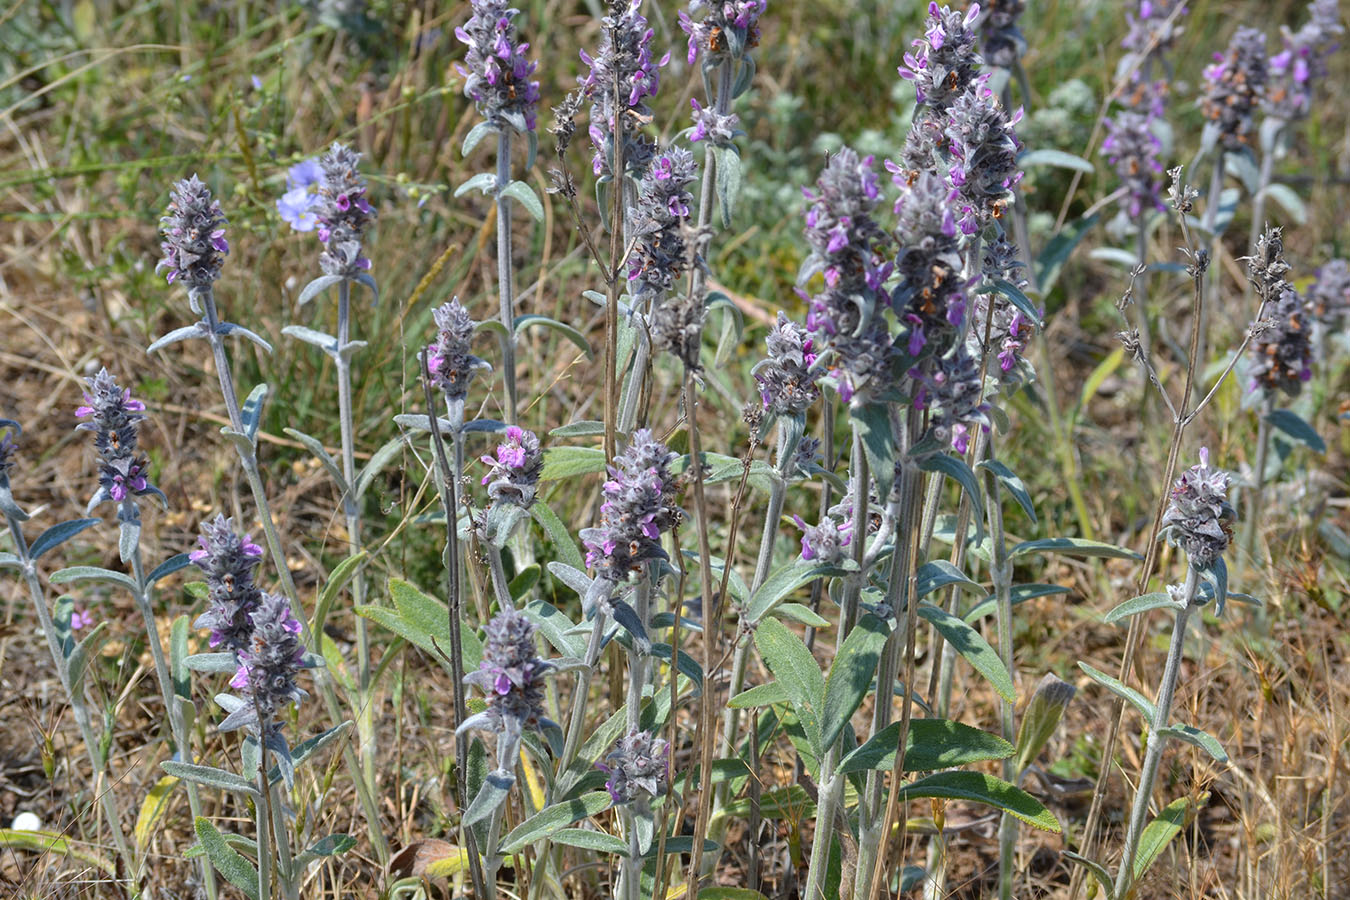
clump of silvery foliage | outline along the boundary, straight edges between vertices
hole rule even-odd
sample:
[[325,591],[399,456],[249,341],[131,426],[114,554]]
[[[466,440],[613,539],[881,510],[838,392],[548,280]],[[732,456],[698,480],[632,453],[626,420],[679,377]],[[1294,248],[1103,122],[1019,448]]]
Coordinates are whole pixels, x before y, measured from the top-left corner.
[[820,396],[816,382],[822,373],[814,365],[816,358],[813,340],[806,330],[779,311],[775,325],[766,337],[767,358],[756,364],[752,371],[759,386],[760,394],[765,410],[775,416],[802,416]]
[[1164,534],[1172,544],[1186,553],[1191,565],[1198,570],[1208,569],[1221,557],[1232,539],[1232,523],[1236,514],[1226,498],[1231,479],[1227,472],[1210,467],[1208,448],[1201,448],[1199,463],[1181,474],[1172,488],[1170,500],[1162,521]]
[[665,794],[669,781],[669,743],[648,730],[630,732],[618,741],[614,750],[606,756],[606,762],[596,766],[607,773],[606,787],[616,805],[647,801]]
[[163,494],[147,480],[148,460],[139,450],[137,433],[139,422],[143,420],[144,403],[131,397],[130,389],[121,388],[114,377],[105,368],[87,379],[87,389],[84,395],[85,404],[76,410],[76,417],[90,419],[76,427],[94,433],[94,444],[99,456],[99,489],[89,503],[90,509],[105,501],[124,503],[134,497],[153,494],[163,499]]
[[239,667],[229,684],[239,692],[244,703],[232,711],[220,725],[218,730],[227,731],[243,727],[265,739],[279,732],[278,714],[288,705],[302,701],[307,695],[297,684],[297,676],[305,666],[305,653],[300,637],[301,627],[284,595],[263,593],[258,605],[249,615],[252,627],[246,644],[237,651]]
[[443,393],[448,401],[462,403],[467,396],[470,381],[476,373],[492,368],[487,362],[472,353],[471,344],[475,328],[474,322],[456,297],[439,307],[433,313],[438,336],[426,350],[426,361],[432,386]]
[[202,571],[208,591],[209,608],[194,622],[194,628],[210,630],[209,647],[238,652],[246,647],[253,628],[251,616],[261,602],[263,592],[254,584],[254,571],[261,561],[262,549],[246,535],[241,536],[234,529],[233,521],[218,514],[215,519],[202,523],[198,549],[189,554],[191,561]]
[[1345,31],[1339,20],[1339,0],[1312,0],[1308,7],[1309,19],[1295,32],[1284,25],[1281,29],[1283,49],[1268,59],[1269,82],[1262,100],[1262,107],[1269,116],[1286,121],[1296,121],[1309,115],[1316,86],[1328,75],[1327,60],[1337,45],[1337,37]]
[[320,266],[325,274],[346,278],[355,278],[371,269],[371,261],[361,254],[365,231],[374,217],[374,211],[366,198],[366,182],[357,169],[362,155],[339,143],[335,143],[319,160],[323,175],[313,210],[317,223],[317,236],[325,246],[320,256]]
[[1215,62],[1204,69],[1205,94],[1202,100],[1202,111],[1221,147],[1226,150],[1237,150],[1251,145],[1255,129],[1253,114],[1265,95],[1267,76],[1266,35],[1258,29],[1243,26],[1237,29],[1224,53],[1215,55]]
[[489,124],[498,129],[508,126],[523,134],[536,128],[536,108],[540,96],[539,81],[530,79],[538,64],[525,56],[530,44],[520,41],[514,21],[519,12],[503,0],[473,0],[471,18],[461,27],[455,29],[455,36],[468,47],[464,66],[456,66],[464,80],[464,93],[475,101],[479,112]]
[[489,496],[494,504],[504,504],[526,508],[534,502],[539,479],[543,466],[543,456],[538,437],[534,433],[513,425],[506,428],[505,441],[497,446],[495,456],[482,456],[481,461],[491,467],[489,473],[483,477],[482,484],[487,485]]
[[884,371],[890,360],[890,339],[883,320],[876,312],[883,285],[894,267],[886,255],[891,240],[873,217],[881,199],[872,157],[863,158],[846,146],[830,157],[813,190],[803,189],[810,204],[806,213],[806,238],[811,250],[797,278],[803,285],[817,273],[823,277],[823,288],[811,297],[806,326],[820,350],[829,354],[830,373],[841,395],[846,401]]
[[167,270],[167,283],[183,282],[190,290],[208,288],[219,276],[229,246],[223,226],[227,224],[218,202],[214,200],[211,190],[194,175],[176,183],[171,192],[171,199],[161,223],[163,238],[161,249],[163,256],[156,266],[156,271]]
[[582,93],[592,101],[589,132],[594,147],[593,168],[596,175],[610,173],[614,159],[613,136],[619,115],[623,116],[624,149],[623,156],[626,171],[638,177],[645,169],[654,151],[653,142],[637,133],[637,125],[651,119],[651,111],[645,100],[656,95],[660,82],[660,68],[670,59],[667,53],[659,60],[653,59],[651,47],[654,31],[640,12],[642,0],[609,0],[609,15],[603,17],[600,49],[593,57],[583,50],[580,56],[589,69],[579,80]]
[[[553,664],[539,658],[535,642],[535,626],[522,614],[510,608],[500,611],[485,627],[486,638],[480,668],[464,677],[464,683],[479,688],[487,699],[487,709],[467,718],[459,726],[459,731],[480,730],[517,739],[526,730],[538,730],[552,724],[545,714],[544,678],[555,669]],[[499,760],[499,765],[511,766],[514,762]]]

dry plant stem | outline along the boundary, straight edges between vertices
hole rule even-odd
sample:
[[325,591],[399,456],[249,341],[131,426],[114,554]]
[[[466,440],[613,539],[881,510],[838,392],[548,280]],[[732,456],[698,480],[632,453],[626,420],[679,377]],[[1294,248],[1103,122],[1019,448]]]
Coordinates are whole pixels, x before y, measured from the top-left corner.
[[[254,443],[247,451],[240,443],[232,441],[238,455],[253,497],[268,549],[282,589],[293,610],[299,612],[303,610],[270,509],[261,475]],[[208,324],[208,340],[212,348],[222,394],[234,432],[246,436],[228,357],[217,329],[219,322],[212,291],[197,291],[193,296],[201,305]],[[343,742],[343,757],[357,791],[367,823],[367,832],[381,866],[387,865],[390,856],[387,840],[380,825],[379,811],[362,771],[360,763],[350,744]],[[323,669],[319,669],[313,674],[331,720],[338,723],[344,720],[332,682]],[[311,633],[306,615],[297,615],[302,631],[301,638],[313,652],[321,653],[320,636]]]
[[[1282,135],[1286,126],[1282,125],[1276,132],[1269,148],[1264,150],[1260,166],[1257,190],[1253,197],[1253,208],[1249,236],[1248,247],[1255,248],[1265,225],[1266,190],[1271,184],[1273,177],[1273,167]],[[1245,293],[1249,298],[1253,286],[1249,280]]]
[[1269,418],[1274,406],[1274,397],[1268,394],[1262,401],[1258,430],[1254,477],[1255,482],[1250,491],[1250,509],[1246,511],[1241,537],[1240,565],[1254,560],[1259,524],[1264,508],[1264,488],[1269,446],[1271,441]]
[[[1198,372],[1203,373],[1207,354],[1209,310],[1216,309],[1220,291],[1221,267],[1217,264],[1222,247],[1221,234],[1215,233],[1218,209],[1225,171],[1225,163],[1223,150],[1216,148],[1216,154],[1206,201],[1206,207],[1203,224],[1210,237],[1210,262],[1207,297],[1199,312],[1202,320],[1199,328],[1200,338],[1198,346],[1192,349],[1192,365]],[[1182,408],[1189,404],[1189,394],[1182,400]]]
[[106,764],[99,751],[100,745],[94,734],[83,690],[74,690],[69,678],[65,657],[57,641],[54,623],[43,592],[34,561],[30,558],[28,545],[17,519],[6,512],[6,517],[16,555],[54,665],[82,739],[91,765],[92,790],[108,823],[113,843],[128,873],[134,873],[137,881],[144,874],[122,832],[121,817],[115,794],[110,787],[99,788],[106,771]]
[[1199,582],[1199,572],[1189,567],[1183,589],[1182,606],[1177,612],[1167,660],[1157,696],[1153,721],[1149,723],[1146,753],[1127,831],[1119,870],[1115,886],[1115,896],[1124,900],[1132,883],[1134,858],[1148,813],[1153,788],[1166,738],[1160,731],[1167,727],[1183,655],[1187,622],[1195,608],[1193,604]]
[[[468,716],[464,686],[463,682],[462,603],[457,526],[455,513],[457,484],[446,453],[443,437],[435,420],[436,405],[433,398],[426,356],[424,351],[419,356],[425,405],[428,412],[433,448],[436,459],[438,492],[447,525],[447,533],[445,550],[450,646],[448,653],[453,674],[460,676],[451,678],[456,727]],[[485,880],[472,829],[460,827],[461,841],[469,853],[470,873],[476,896],[485,896]],[[456,733],[456,801],[460,810],[466,810],[468,805],[465,787],[465,774],[467,770],[468,735]]]
[[[664,724],[667,742],[671,747],[676,745],[677,728],[676,724],[678,703],[680,674],[676,663],[681,652],[682,636],[681,620],[687,569],[679,542],[678,529],[672,529],[670,534],[673,550],[672,557],[679,567],[678,575],[672,610],[674,615],[671,644],[672,648],[670,671],[670,711]],[[668,813],[676,807],[674,796],[674,779],[668,779],[666,799],[660,810],[656,832],[657,836],[657,848],[655,868],[656,876],[653,897],[665,897],[668,874],[666,851]],[[678,818],[682,814],[677,810],[675,814]]]
[[705,498],[703,469],[697,420],[697,400],[692,372],[685,368],[683,392],[694,480],[695,509],[700,569],[700,589],[703,595],[703,657],[704,685],[700,701],[698,725],[695,746],[701,747],[699,788],[693,850],[688,875],[688,892],[692,896],[697,894],[698,879],[703,865],[703,836],[707,833],[711,807],[711,771],[715,740],[711,740],[714,726],[715,688],[715,666],[722,622],[722,598],[713,596],[711,588],[713,584],[707,504]]
[[497,265],[500,318],[506,333],[502,338],[504,383],[507,396],[504,411],[505,420],[509,425],[517,422],[517,384],[516,380],[513,279],[510,200],[503,192],[511,184],[511,136],[508,125],[498,131],[497,152],[496,195],[497,217]]
[[[338,283],[338,324],[336,366],[343,475],[346,485],[342,503],[347,532],[348,556],[360,552],[362,524],[360,504],[356,496],[356,477],[351,360],[348,348],[350,337],[350,280],[345,279]],[[365,617],[355,616],[355,627],[358,663],[358,730],[361,742],[362,775],[372,793],[378,787],[375,762],[376,753],[374,728],[369,636]],[[358,568],[351,581],[353,602],[357,607],[365,604],[366,585],[363,570]]]
[[[1137,594],[1144,594],[1158,564],[1159,548],[1158,538],[1169,499],[1169,490],[1174,480],[1182,441],[1187,426],[1213,395],[1231,369],[1224,372],[1215,388],[1190,411],[1186,413],[1195,384],[1205,298],[1204,270],[1192,274],[1191,337],[1184,382],[1178,407],[1183,413],[1175,419],[1166,462],[1160,482],[1164,487],[1160,491],[1147,541],[1145,556],[1135,588]],[[1097,832],[1110,775],[1110,769],[1124,719],[1126,702],[1116,697],[1101,758],[1108,762],[1097,781],[1083,832],[1080,854],[1091,859],[1096,847]],[[1128,679],[1143,633],[1143,616],[1134,616],[1131,620],[1117,677],[1121,681]],[[1076,866],[1070,882],[1069,899],[1077,900],[1086,878],[1085,869]],[[1183,214],[1179,223],[1187,247],[1195,247]]]
[[[170,726],[170,731],[182,762],[194,763],[195,759],[178,697],[160,639],[151,598],[153,587],[148,581],[138,540],[129,560],[136,585],[135,601],[142,617],[160,691]],[[200,793],[196,784],[190,781],[184,781],[191,814],[194,820],[201,815]],[[209,897],[214,898],[216,893],[214,871],[209,861],[203,857],[201,861],[204,882]],[[123,500],[121,506],[126,514],[139,520],[139,511],[131,500]]]
[[[623,285],[620,275],[623,263],[623,198],[626,178],[624,152],[624,118],[618,102],[623,95],[619,67],[615,66],[614,82],[615,112],[612,130],[613,156],[611,169],[612,181],[612,192],[610,216],[610,240],[607,279],[606,325],[606,361],[604,387],[604,417],[605,423],[604,450],[607,463],[612,465],[616,450],[616,435],[618,423],[617,342],[619,326],[618,302]],[[617,24],[610,35],[616,47],[621,45]]]

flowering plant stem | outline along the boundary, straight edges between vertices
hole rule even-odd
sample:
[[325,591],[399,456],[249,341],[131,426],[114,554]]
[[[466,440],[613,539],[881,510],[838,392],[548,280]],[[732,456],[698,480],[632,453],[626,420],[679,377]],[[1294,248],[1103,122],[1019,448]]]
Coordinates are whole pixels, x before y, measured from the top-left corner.
[[258,893],[260,898],[272,898],[271,877],[271,869],[273,853],[273,844],[270,825],[271,794],[267,776],[267,754],[264,742],[260,740],[259,768],[256,777],[259,799],[255,806],[255,818],[257,839]]
[[[613,156],[611,170],[613,179],[609,226],[610,236],[606,300],[606,364],[604,374],[604,451],[607,464],[613,464],[616,448],[616,435],[618,427],[618,362],[619,296],[622,291],[624,198],[625,193],[624,115],[618,110],[618,98],[623,97],[619,66],[615,66],[613,88],[616,101],[612,130]],[[620,33],[616,18],[611,37],[616,47],[620,44]]]
[[[253,497],[269,553],[273,561],[283,593],[297,613],[304,609],[287,563],[284,549],[272,515],[261,475],[254,441],[233,441]],[[222,393],[233,431],[243,437],[248,434],[243,423],[229,361],[221,335],[216,331],[219,321],[212,290],[200,289],[193,292],[193,298],[203,311],[207,324],[207,337],[212,349]],[[366,818],[367,832],[381,865],[387,865],[389,854],[388,842],[380,825],[379,812],[354,750],[344,742],[343,751],[344,761],[351,775]],[[331,719],[336,722],[343,721],[335,690],[324,669],[319,669],[313,675]],[[311,633],[306,616],[297,614],[305,643],[316,653],[321,653],[320,636]]]
[[[359,499],[356,495],[356,477],[350,340],[350,279],[345,279],[338,283],[338,324],[336,365],[343,474],[347,487],[342,502],[348,540],[348,555],[354,555],[361,550],[362,517]],[[376,758],[369,639],[366,618],[357,615],[355,624],[358,664],[358,697],[357,726],[362,748],[362,772],[368,790],[374,792],[377,787],[375,762]],[[355,606],[365,605],[366,585],[363,569],[358,568],[351,579],[352,599]]]
[[[990,573],[995,596],[999,655],[1009,675],[1016,679],[1012,627],[1012,566],[1008,555],[1003,522],[1001,488],[993,470],[985,469],[985,503],[992,547]],[[1012,900],[1016,843],[1018,828],[1017,820],[1006,810],[1001,816],[999,830],[999,892],[1001,900]],[[1017,741],[1014,702],[1002,697],[1000,709],[1003,738],[1011,744]],[[1016,764],[1012,758],[1005,758],[1002,763],[1003,779],[1012,785],[1018,783]],[[992,438],[988,443],[988,460],[996,459]]]
[[100,783],[106,771],[106,759],[94,734],[83,690],[80,686],[71,682],[66,659],[57,640],[55,626],[38,575],[19,521],[7,510],[5,514],[16,555],[54,665],[91,763],[92,790],[108,823],[113,843],[128,873],[135,873],[138,881],[143,872],[122,831],[120,813],[115,794],[110,788],[100,789]]
[[501,322],[506,332],[502,338],[504,383],[506,392],[504,419],[509,425],[517,422],[517,391],[515,358],[516,342],[514,326],[514,305],[510,201],[504,192],[511,182],[511,133],[508,127],[498,129],[496,188],[497,271]]
[[[139,511],[132,500],[122,500],[120,512],[123,532],[134,528],[134,534],[131,538],[132,550],[129,560],[136,585],[135,602],[142,616],[158,684],[170,726],[170,731],[181,761],[188,763],[196,762],[184,720],[180,703],[166,659],[154,614],[152,598],[153,585],[148,582],[139,543]],[[191,813],[194,820],[201,815],[200,795],[196,783],[184,780]],[[203,882],[209,897],[213,900],[216,894],[214,871],[209,861],[203,857],[201,863]],[[191,703],[190,698],[183,698],[183,702]]]
[[1160,731],[1167,727],[1183,654],[1187,622],[1197,606],[1195,602],[1200,575],[1192,566],[1187,573],[1179,608],[1177,612],[1169,650],[1155,705],[1153,721],[1149,723],[1146,753],[1127,831],[1119,870],[1115,886],[1115,897],[1123,899],[1132,882],[1134,857],[1148,813],[1153,788],[1166,738]]
[[1245,511],[1245,521],[1242,527],[1240,560],[1245,562],[1252,559],[1256,549],[1258,523],[1263,513],[1265,476],[1270,442],[1270,429],[1269,416],[1274,406],[1274,397],[1268,393],[1262,401],[1258,429],[1256,455],[1254,466],[1254,483],[1250,489],[1249,509]]

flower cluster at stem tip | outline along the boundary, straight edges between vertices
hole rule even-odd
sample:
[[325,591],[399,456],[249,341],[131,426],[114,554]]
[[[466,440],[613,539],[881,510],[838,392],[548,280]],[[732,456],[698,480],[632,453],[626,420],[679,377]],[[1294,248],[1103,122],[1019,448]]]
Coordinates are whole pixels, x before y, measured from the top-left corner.
[[456,65],[458,72],[465,80],[463,93],[475,101],[479,112],[489,124],[499,129],[508,125],[521,133],[534,131],[536,124],[536,109],[540,96],[539,81],[530,79],[538,64],[525,56],[530,44],[520,41],[513,19],[520,13],[502,0],[473,0],[471,17],[464,26],[455,28],[455,36],[468,47],[464,65]]
[[99,455],[99,489],[89,507],[108,500],[121,503],[132,497],[159,492],[147,480],[148,460],[138,451],[137,424],[143,420],[144,403],[132,398],[130,389],[122,389],[106,368],[87,379],[88,390],[84,394],[85,404],[74,412],[78,418],[91,420],[78,425],[77,430],[93,431],[95,447]]

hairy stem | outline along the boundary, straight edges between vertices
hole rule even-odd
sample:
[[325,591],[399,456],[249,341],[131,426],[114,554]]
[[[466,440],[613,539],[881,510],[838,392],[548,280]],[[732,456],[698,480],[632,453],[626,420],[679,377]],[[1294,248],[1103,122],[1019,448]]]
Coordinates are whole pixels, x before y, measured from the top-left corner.
[[[992,547],[990,571],[995,595],[999,655],[1009,675],[1015,679],[1015,669],[1012,628],[1011,567],[1005,538],[1000,484],[994,473],[986,468],[985,475],[986,509]],[[1017,820],[1005,811],[999,821],[999,886],[1000,900],[1013,900],[1014,859],[1018,829]],[[1010,743],[1016,742],[1015,702],[1001,697],[1000,714],[1003,738]],[[1003,760],[1003,779],[1014,785],[1017,780],[1014,761],[1010,758]],[[995,456],[993,443],[990,439],[988,456],[992,460]]]
[[516,424],[518,403],[515,360],[516,342],[514,327],[514,296],[510,205],[509,198],[502,192],[511,184],[511,133],[508,126],[498,130],[496,188],[497,273],[501,322],[507,333],[502,337],[503,367],[506,398],[504,417],[508,424]]
[[1256,549],[1259,521],[1263,513],[1264,501],[1265,473],[1267,466],[1271,427],[1268,418],[1274,406],[1274,398],[1269,395],[1263,400],[1258,428],[1257,443],[1257,450],[1253,473],[1255,481],[1248,494],[1250,498],[1249,509],[1245,511],[1245,520],[1242,527],[1240,560],[1244,563],[1253,560]]
[[1177,612],[1167,660],[1156,700],[1153,720],[1149,724],[1146,753],[1128,827],[1115,887],[1115,897],[1124,899],[1133,879],[1133,864],[1139,841],[1148,813],[1153,788],[1166,738],[1161,732],[1168,724],[1183,655],[1187,622],[1194,609],[1193,603],[1199,582],[1199,572],[1189,567],[1183,591],[1182,606]]

